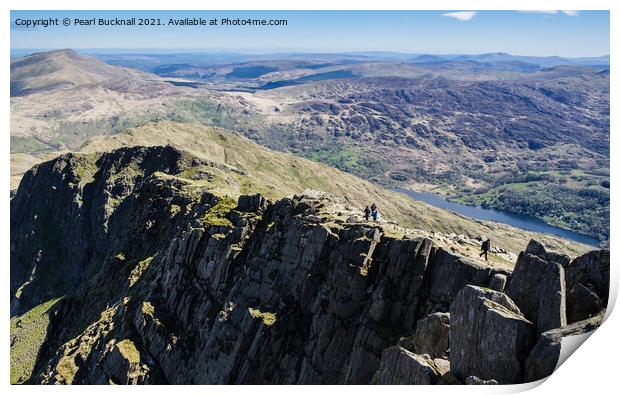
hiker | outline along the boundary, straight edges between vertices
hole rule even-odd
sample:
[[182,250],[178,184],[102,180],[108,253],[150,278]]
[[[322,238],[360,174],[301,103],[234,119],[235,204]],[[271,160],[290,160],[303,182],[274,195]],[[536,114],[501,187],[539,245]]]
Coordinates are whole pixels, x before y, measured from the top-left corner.
[[364,216],[366,221],[370,221],[369,220],[371,214],[371,210],[367,205],[366,208],[364,210]]
[[373,212],[372,210],[372,215],[373,219],[375,222],[378,221],[379,215],[379,213],[377,209],[376,208]]
[[487,238],[486,240],[482,242],[481,247],[481,251],[482,251],[479,255],[481,258],[483,254],[484,256],[486,261],[488,261],[488,252],[490,249],[490,239]]
[[376,222],[378,220],[379,214],[377,207],[374,203],[371,206],[371,213],[373,220],[374,221]]

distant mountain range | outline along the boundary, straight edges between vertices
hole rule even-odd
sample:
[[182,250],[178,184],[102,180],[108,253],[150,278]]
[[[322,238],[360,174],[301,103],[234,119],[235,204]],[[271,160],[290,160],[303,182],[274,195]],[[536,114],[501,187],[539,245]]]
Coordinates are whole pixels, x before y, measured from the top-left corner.
[[610,63],[610,59],[609,55],[594,57],[585,57],[571,58],[555,56],[522,56],[505,53],[490,53],[474,55],[420,55],[410,59],[415,62],[427,62],[430,57],[435,61],[460,61],[469,60],[479,62],[520,62],[529,63],[544,67],[550,67],[560,65],[569,65],[592,66],[608,68]]
[[[416,63],[455,61],[472,61],[484,63],[505,62],[525,62],[542,68],[563,65],[574,65],[608,69],[610,64],[610,56],[583,57],[535,56],[512,55],[504,52],[477,54],[425,54],[386,52],[353,52],[331,53],[300,53],[296,52],[264,54],[249,54],[229,52],[201,52],[181,53],[174,51],[148,53],[148,51],[140,50],[133,53],[129,50],[120,51],[116,53],[113,49],[104,50],[82,50],[78,52],[93,56],[107,63],[140,69],[144,71],[153,72],[156,67],[168,64],[185,64],[193,66],[205,66],[260,61],[299,60],[317,62],[349,63],[375,61],[392,61]],[[31,54],[32,50],[12,49],[12,58],[21,57]]]

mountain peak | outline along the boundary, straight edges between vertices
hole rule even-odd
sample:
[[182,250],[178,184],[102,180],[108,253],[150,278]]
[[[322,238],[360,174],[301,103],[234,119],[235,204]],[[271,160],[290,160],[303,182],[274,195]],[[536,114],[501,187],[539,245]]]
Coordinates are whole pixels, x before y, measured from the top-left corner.
[[60,49],[51,51],[34,53],[11,61],[11,96],[20,96],[43,91],[58,87],[65,88],[71,88],[76,86],[100,82],[112,79],[119,79],[131,77],[139,74],[139,72],[107,64],[89,56],[82,55],[72,49]]
[[49,51],[40,52],[36,52],[30,55],[31,56],[40,55],[48,57],[50,56],[59,55],[60,55],[81,56],[78,52],[73,49],[69,48],[64,48],[60,49],[57,49]]

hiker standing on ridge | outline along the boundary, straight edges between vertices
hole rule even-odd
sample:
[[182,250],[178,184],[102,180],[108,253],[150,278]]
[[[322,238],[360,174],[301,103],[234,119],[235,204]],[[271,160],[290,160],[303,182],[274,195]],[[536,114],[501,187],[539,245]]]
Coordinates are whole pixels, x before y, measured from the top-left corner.
[[376,222],[378,220],[379,214],[378,209],[377,211],[377,206],[373,203],[371,206],[371,212],[373,220],[374,221]]
[[481,251],[482,251],[479,255],[481,258],[483,254],[484,256],[486,261],[488,261],[488,252],[490,249],[490,239],[487,238],[486,240],[482,242],[481,247]]
[[366,221],[370,221],[369,220],[371,214],[371,210],[367,205],[366,208],[364,210],[364,216]]

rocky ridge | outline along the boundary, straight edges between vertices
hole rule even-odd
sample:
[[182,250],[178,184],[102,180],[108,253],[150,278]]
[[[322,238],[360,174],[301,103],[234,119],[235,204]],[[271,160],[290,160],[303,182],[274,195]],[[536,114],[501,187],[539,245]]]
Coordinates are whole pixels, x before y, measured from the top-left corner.
[[[606,306],[609,287],[609,251],[594,251],[573,260],[533,241],[519,257],[514,271],[486,266],[448,251],[427,238],[405,233],[399,239],[386,232],[384,225],[365,224],[333,212],[341,203],[331,196],[315,192],[271,202],[260,195],[235,195],[222,192],[230,190],[229,169],[168,147],[124,148],[100,156],[95,167],[82,156],[66,155],[28,171],[11,203],[11,314],[16,317],[50,300],[62,297],[49,311],[49,323],[31,375],[22,379],[31,383],[88,384],[203,384],[216,383],[291,384],[405,384],[516,383],[545,377],[554,370],[562,337],[597,327]],[[520,285],[530,285],[533,278],[545,284],[535,292],[524,292]],[[199,183],[177,177],[200,168]],[[555,303],[541,303],[551,297]]]

